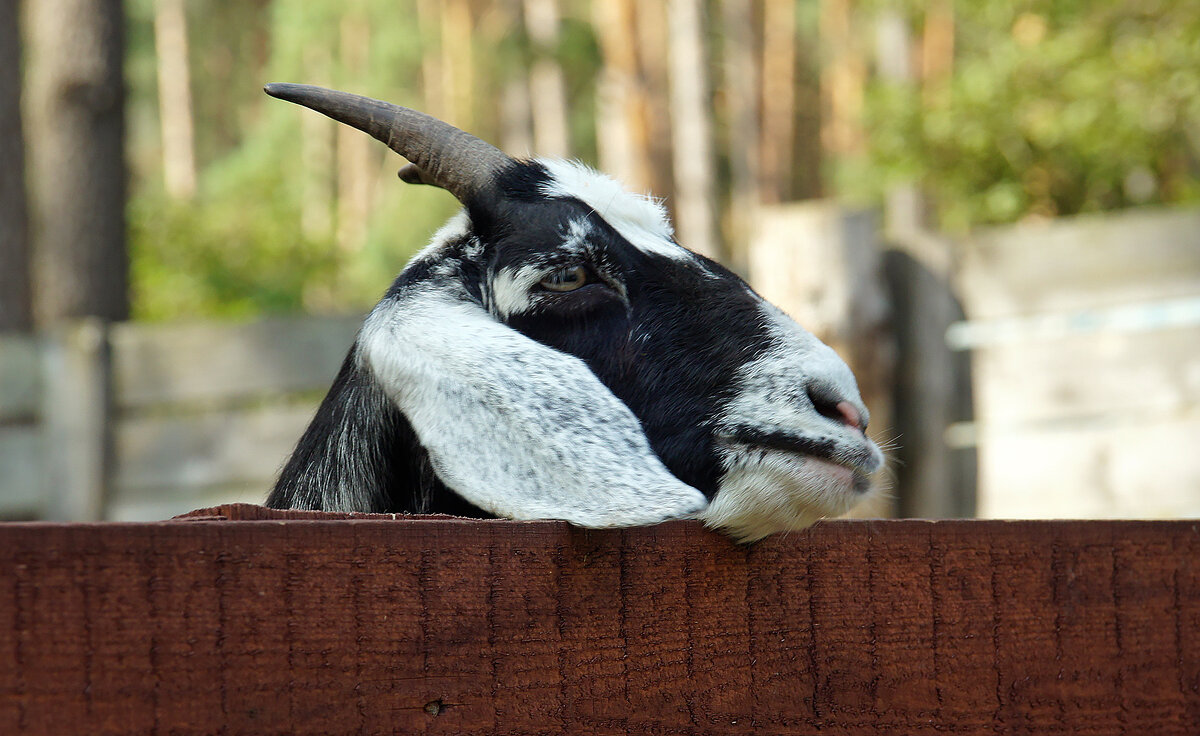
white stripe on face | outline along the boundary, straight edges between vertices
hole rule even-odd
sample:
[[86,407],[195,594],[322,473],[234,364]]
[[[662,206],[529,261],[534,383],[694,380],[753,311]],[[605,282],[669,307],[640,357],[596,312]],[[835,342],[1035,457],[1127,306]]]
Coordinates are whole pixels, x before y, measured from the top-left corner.
[[652,197],[630,193],[619,182],[580,163],[559,159],[538,159],[550,175],[550,180],[543,188],[543,193],[550,197],[575,198],[590,207],[628,242],[643,252],[678,260],[693,260],[699,266],[704,265],[694,254],[673,240],[674,233],[663,207]]

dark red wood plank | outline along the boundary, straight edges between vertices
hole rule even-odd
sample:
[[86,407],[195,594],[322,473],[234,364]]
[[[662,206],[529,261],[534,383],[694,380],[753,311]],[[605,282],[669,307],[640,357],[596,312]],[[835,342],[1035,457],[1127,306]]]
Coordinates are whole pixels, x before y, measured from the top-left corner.
[[1200,730],[1200,532],[1193,522],[834,522],[744,548],[687,521],[640,529],[589,532],[554,522],[517,522],[285,512],[239,506],[203,511],[189,519],[151,524],[7,524],[0,534],[0,733],[548,733],[868,733],[1191,734]]

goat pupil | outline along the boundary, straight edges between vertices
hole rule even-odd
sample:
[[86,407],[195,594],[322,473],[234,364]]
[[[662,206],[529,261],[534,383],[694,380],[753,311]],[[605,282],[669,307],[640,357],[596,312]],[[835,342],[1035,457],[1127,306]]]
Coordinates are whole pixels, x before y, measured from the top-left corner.
[[539,283],[542,287],[553,291],[571,291],[584,285],[587,281],[586,270],[582,267],[576,267],[559,269]]

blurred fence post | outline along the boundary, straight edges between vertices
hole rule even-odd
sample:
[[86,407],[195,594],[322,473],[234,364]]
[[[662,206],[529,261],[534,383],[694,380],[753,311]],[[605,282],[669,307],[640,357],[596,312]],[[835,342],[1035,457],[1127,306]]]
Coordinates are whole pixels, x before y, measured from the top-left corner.
[[102,519],[111,476],[112,440],[112,362],[108,323],[98,318],[88,318],[46,331],[43,335],[42,357],[43,373],[42,411],[43,425],[43,467],[45,514],[48,519],[81,521]]
[[972,517],[976,514],[977,463],[973,446],[951,446],[947,438],[948,428],[970,420],[973,414],[970,355],[951,351],[945,341],[946,328],[964,316],[945,265],[950,247],[937,235],[913,230],[902,235],[893,231],[889,237],[884,263],[892,302],[892,320],[897,352],[894,391],[895,410],[893,430],[898,440],[893,452],[898,512],[903,517],[938,518]]

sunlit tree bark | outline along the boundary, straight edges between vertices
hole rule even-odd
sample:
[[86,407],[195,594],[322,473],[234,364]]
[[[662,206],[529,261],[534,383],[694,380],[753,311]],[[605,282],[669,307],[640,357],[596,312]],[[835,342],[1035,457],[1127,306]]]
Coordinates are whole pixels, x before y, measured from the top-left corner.
[[637,7],[633,0],[612,0],[592,3],[593,23],[600,42],[604,63],[597,89],[597,144],[600,168],[634,189],[644,190],[649,187],[650,177],[642,143],[646,135],[639,110],[644,107],[639,82],[635,15]]
[[568,157],[570,150],[565,79],[561,68],[554,57],[559,42],[560,30],[560,18],[557,0],[524,0],[524,15],[526,28],[536,53],[529,75],[529,82],[535,149],[538,155],[545,156]]
[[473,129],[475,96],[473,20],[469,0],[445,0],[441,4],[441,57],[440,64],[446,108],[446,120],[465,130]]
[[675,217],[680,241],[690,248],[709,257],[718,258],[722,255],[716,224],[716,206],[712,109],[709,88],[704,9],[701,0],[672,0],[669,4],[671,91],[675,184]]
[[795,88],[796,46],[795,5],[788,0],[766,0],[764,4],[762,62],[762,129],[760,162],[763,198],[766,202],[778,202],[788,198],[789,188],[788,181],[793,161],[793,142],[795,131]]
[[[499,102],[500,118],[499,140],[501,149],[514,156],[527,157],[535,153],[532,111],[532,101],[530,95],[530,79],[525,64],[520,64],[515,68],[504,68]],[[504,0],[497,5],[499,17],[493,21],[494,32],[491,37],[499,38],[501,34],[511,33],[512,28],[524,23],[522,0]]]
[[[373,140],[347,125],[338,125],[336,129],[337,193],[337,214],[336,237],[339,248],[344,252],[354,252],[360,250],[364,244],[372,197],[372,185],[376,171]],[[370,25],[366,17],[358,13],[348,12],[341,17],[339,33],[340,64],[343,75],[349,79],[362,79],[366,77],[371,39]]]
[[664,3],[639,3],[634,20],[639,77],[640,106],[637,118],[639,140],[642,147],[646,181],[642,189],[670,201],[674,200],[674,184],[672,172],[671,113],[669,102],[669,63],[667,11]]
[[823,105],[822,142],[828,154],[835,156],[861,152],[865,144],[865,137],[862,127],[862,115],[866,74],[866,64],[858,44],[858,30],[854,27],[852,0],[822,0],[820,26],[822,48],[827,52],[821,78]]
[[187,21],[184,0],[156,0],[155,22],[154,26],[157,57],[158,86],[164,181],[168,195],[180,199],[189,199],[195,194],[197,177],[195,160],[191,84],[188,50]]
[[726,153],[730,169],[730,205],[728,233],[731,237],[731,257],[735,266],[742,266],[747,235],[754,212],[761,202],[759,182],[759,123],[758,104],[759,74],[756,56],[756,43],[754,30],[753,3],[749,0],[724,0],[722,4],[722,18],[724,29],[723,97],[725,104]]

